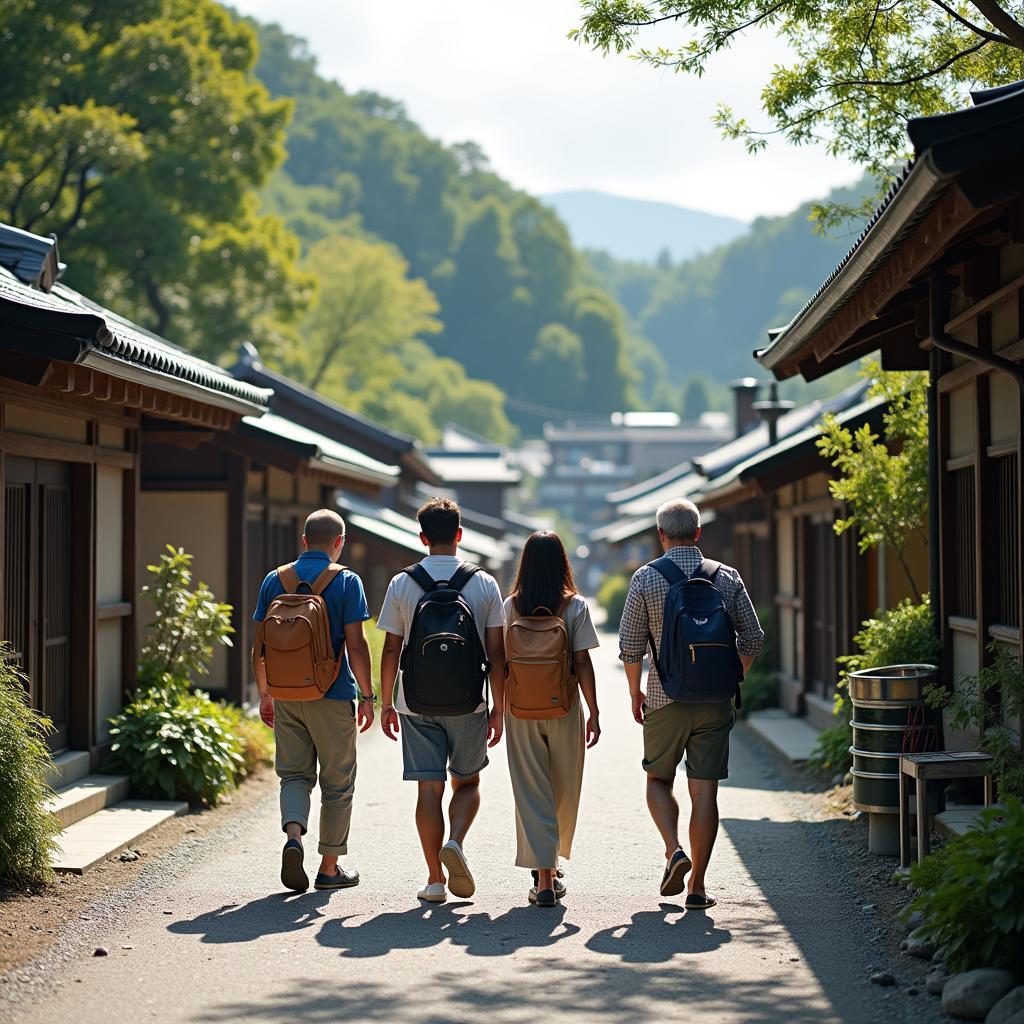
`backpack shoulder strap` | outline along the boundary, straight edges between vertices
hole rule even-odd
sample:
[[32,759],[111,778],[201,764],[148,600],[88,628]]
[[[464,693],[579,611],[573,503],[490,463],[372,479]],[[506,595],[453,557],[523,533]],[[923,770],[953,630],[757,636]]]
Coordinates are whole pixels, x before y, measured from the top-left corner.
[[428,591],[434,588],[435,581],[421,564],[417,564],[403,568],[402,572],[410,576],[419,587],[424,591]]
[[672,586],[678,583],[686,581],[687,577],[680,567],[670,558],[666,555],[654,560],[647,564],[657,572]]
[[699,578],[706,579],[710,582],[713,582],[714,577],[721,567],[722,563],[709,559],[704,558],[694,574],[689,578]]
[[295,594],[300,584],[300,580],[294,563],[290,563],[279,567],[276,571],[279,580],[286,594]]
[[474,575],[480,571],[480,567],[466,562],[462,562],[448,584],[450,589],[460,592]]
[[346,568],[338,563],[332,563],[325,567],[322,571],[310,585],[312,594],[317,595],[322,595],[327,588]]

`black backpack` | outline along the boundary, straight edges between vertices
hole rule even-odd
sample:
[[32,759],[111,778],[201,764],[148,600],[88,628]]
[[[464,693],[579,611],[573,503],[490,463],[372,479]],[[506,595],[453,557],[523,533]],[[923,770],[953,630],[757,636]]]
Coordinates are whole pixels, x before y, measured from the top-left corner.
[[484,700],[484,691],[490,667],[471,609],[462,595],[463,586],[480,570],[478,566],[462,563],[450,580],[436,580],[419,564],[402,569],[425,591],[416,606],[408,639],[401,657],[403,695],[409,710],[419,714],[437,716],[460,716],[474,712]]
[[650,639],[652,653],[664,693],[673,701],[700,703],[736,700],[736,707],[740,706],[740,686],[744,673],[737,651],[735,628],[725,606],[724,599],[713,581],[722,564],[705,559],[689,579],[672,558],[664,556],[648,564],[670,584],[665,601],[660,648]]

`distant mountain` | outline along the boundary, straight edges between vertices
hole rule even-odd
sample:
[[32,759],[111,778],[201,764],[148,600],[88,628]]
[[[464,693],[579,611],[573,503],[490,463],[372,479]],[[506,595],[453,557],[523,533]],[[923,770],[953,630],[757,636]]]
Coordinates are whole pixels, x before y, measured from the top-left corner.
[[736,219],[702,212],[667,203],[633,199],[597,191],[578,190],[554,193],[540,197],[542,201],[554,208],[567,225],[574,244],[580,248],[605,250],[617,259],[653,261],[662,250],[669,250],[674,261],[688,258],[734,240],[748,230],[749,224]]

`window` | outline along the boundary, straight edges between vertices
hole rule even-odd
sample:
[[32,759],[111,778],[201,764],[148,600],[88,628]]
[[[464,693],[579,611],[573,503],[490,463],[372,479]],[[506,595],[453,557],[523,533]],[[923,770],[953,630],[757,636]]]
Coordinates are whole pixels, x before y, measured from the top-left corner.
[[975,470],[972,465],[951,472],[953,520],[950,531],[952,539],[951,564],[947,571],[950,598],[947,604],[948,614],[970,619],[976,618],[976,561],[975,506]]
[[1020,607],[1020,510],[1017,498],[1018,455],[1013,453],[994,460],[994,474],[996,482],[995,533],[999,549],[999,557],[997,562],[998,584],[996,596],[997,600],[992,619],[996,623],[1019,628],[1021,624]]

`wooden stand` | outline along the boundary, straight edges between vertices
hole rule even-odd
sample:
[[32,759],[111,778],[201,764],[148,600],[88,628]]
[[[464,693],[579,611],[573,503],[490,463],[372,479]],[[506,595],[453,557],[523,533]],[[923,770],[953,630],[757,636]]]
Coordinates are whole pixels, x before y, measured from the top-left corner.
[[910,862],[910,829],[907,796],[907,777],[916,779],[916,797],[917,858],[920,863],[930,850],[927,808],[927,784],[929,780],[947,780],[962,778],[982,777],[984,781],[984,806],[991,806],[994,800],[992,770],[993,758],[983,751],[937,752],[901,755],[899,781],[900,867],[907,867]]

